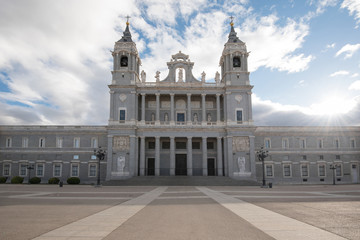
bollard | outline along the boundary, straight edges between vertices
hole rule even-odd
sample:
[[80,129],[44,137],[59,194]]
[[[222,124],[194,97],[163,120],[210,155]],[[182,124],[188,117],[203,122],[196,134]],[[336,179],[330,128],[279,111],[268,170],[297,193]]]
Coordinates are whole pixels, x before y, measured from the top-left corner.
[[63,187],[63,181],[60,181],[59,183],[59,187]]
[[272,183],[270,181],[269,185],[269,188],[272,188]]

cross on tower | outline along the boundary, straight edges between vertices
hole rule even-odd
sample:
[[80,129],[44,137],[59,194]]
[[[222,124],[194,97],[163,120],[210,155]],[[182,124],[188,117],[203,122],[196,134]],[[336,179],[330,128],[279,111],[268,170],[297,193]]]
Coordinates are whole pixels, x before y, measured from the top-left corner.
[[132,18],[128,15],[126,16],[127,20],[126,24],[129,25],[129,18]]
[[233,26],[233,21],[234,17],[232,16],[228,17],[231,19],[230,25]]

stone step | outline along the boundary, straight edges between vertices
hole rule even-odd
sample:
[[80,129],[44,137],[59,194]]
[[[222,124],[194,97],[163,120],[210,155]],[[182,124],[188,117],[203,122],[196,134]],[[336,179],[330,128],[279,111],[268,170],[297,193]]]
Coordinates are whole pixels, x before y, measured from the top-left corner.
[[253,180],[236,180],[228,177],[216,176],[198,176],[200,177],[194,176],[136,176],[138,177],[133,177],[129,179],[121,180],[114,180],[102,182],[102,185],[107,186],[260,186],[260,183]]

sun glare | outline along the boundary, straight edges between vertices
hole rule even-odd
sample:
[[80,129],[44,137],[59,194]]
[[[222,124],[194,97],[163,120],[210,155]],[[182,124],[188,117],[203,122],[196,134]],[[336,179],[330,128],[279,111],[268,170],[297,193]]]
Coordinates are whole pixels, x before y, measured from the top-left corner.
[[350,111],[355,107],[356,103],[357,102],[353,99],[345,99],[344,97],[336,96],[332,96],[334,97],[329,97],[318,103],[313,104],[310,106],[308,114],[315,115],[326,115],[331,116],[348,113]]

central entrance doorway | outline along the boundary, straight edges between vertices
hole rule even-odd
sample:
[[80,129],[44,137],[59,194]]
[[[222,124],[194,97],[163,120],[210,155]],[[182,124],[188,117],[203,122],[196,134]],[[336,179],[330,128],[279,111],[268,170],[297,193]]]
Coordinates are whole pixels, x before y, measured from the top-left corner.
[[216,163],[214,158],[209,158],[207,159],[208,171],[208,176],[216,176]]
[[186,176],[187,174],[187,155],[185,154],[176,154],[175,163],[175,175],[180,176]]

